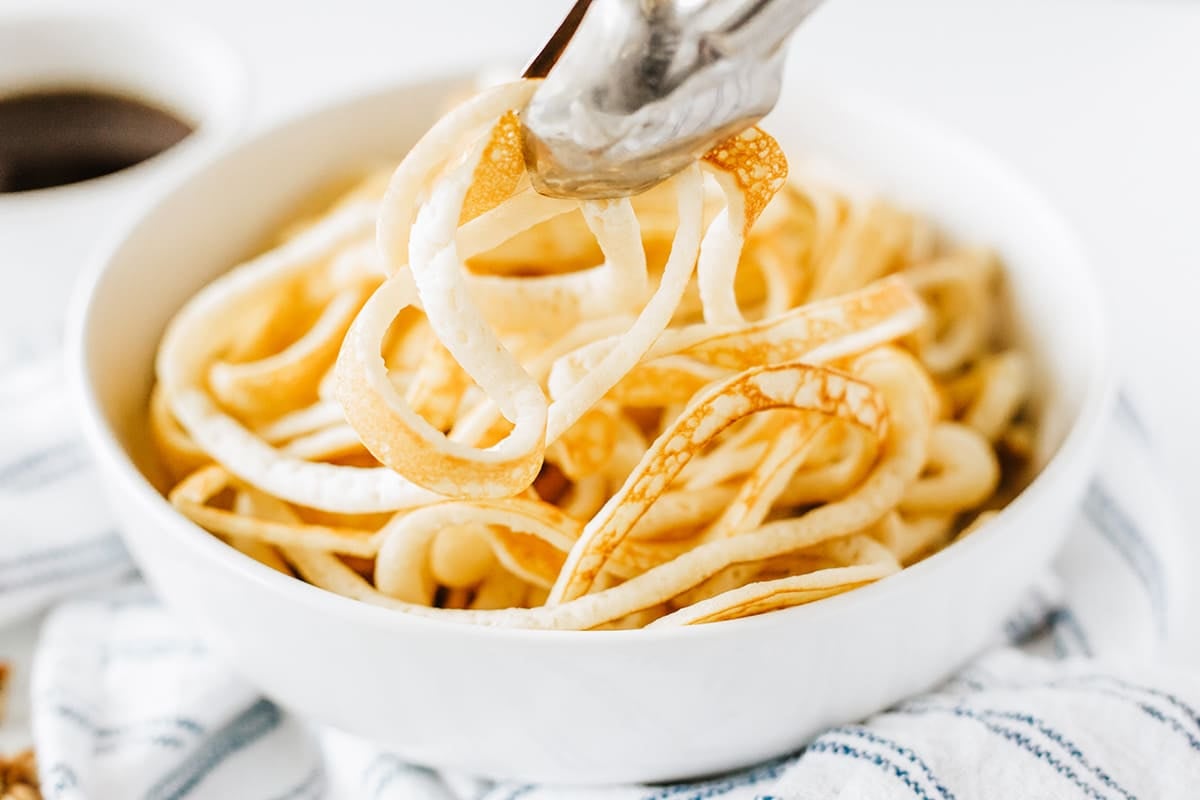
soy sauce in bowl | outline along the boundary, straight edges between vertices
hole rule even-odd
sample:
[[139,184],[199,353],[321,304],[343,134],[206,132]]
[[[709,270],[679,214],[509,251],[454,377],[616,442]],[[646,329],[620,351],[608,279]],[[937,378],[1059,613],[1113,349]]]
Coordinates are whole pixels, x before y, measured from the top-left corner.
[[86,88],[59,88],[0,96],[0,194],[22,192],[76,183],[111,174],[138,164],[176,145],[193,131],[193,125],[169,111],[128,96]]

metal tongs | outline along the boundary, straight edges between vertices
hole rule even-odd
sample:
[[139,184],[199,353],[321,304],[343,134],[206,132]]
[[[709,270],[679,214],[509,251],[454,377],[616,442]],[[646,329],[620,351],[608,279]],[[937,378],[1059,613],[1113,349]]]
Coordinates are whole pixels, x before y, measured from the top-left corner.
[[523,114],[527,162],[535,189],[545,195],[589,199],[629,196],[649,188],[688,166],[719,141],[755,123],[775,105],[780,89],[786,41],[792,32],[823,0],[578,0],[554,35],[525,71],[525,77],[545,78]]

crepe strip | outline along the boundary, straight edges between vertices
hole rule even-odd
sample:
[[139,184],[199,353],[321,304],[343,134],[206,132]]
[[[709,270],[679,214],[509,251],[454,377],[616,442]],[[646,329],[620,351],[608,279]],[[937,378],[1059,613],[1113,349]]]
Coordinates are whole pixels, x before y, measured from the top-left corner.
[[663,185],[637,197],[583,202],[538,196],[525,174],[520,114],[536,83],[523,81],[486,90],[445,115],[390,174],[375,168],[321,213],[307,213],[271,239],[274,246],[203,287],[170,322],[160,347],[147,428],[162,461],[161,482],[174,508],[264,567],[399,613],[466,624],[547,629],[598,630],[714,624],[808,604],[882,580],[984,524],[1044,447],[1031,403],[1035,368],[1021,351],[1004,345],[999,266],[992,254],[948,241],[929,221],[875,198],[843,195],[812,176],[787,185],[788,164],[775,140],[756,127],[732,137]]

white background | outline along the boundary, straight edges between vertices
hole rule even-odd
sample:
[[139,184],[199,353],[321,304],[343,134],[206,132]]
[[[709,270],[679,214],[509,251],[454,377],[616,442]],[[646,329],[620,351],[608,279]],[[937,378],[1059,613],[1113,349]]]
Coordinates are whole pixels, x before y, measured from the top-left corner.
[[[1200,423],[1197,419],[1200,373],[1196,350],[1200,314],[1200,3],[1187,0],[830,0],[793,41],[790,77],[864,89],[911,107],[986,144],[1038,185],[1080,231],[1109,298],[1114,334],[1127,383],[1159,445],[1183,507],[1185,525],[1200,469]],[[177,15],[207,23],[229,39],[245,58],[253,85],[247,130],[258,129],[340,93],[469,64],[523,61],[537,49],[569,5],[568,0],[343,0],[337,3],[271,0],[3,0],[0,19],[63,8]],[[1186,631],[1175,651],[1200,667],[1200,631]]]

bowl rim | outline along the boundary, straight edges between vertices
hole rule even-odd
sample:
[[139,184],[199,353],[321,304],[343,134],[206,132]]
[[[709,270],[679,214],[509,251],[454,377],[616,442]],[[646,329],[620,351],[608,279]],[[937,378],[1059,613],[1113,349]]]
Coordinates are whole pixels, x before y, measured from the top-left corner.
[[471,624],[414,615],[346,597],[282,574],[245,556],[175,510],[136,466],[101,408],[90,376],[88,334],[96,307],[96,293],[129,240],[139,234],[148,217],[167,200],[184,193],[204,173],[289,131],[412,91],[469,80],[471,73],[447,73],[400,81],[337,98],[260,130],[187,170],[98,246],[77,282],[68,306],[66,360],[71,401],[100,474],[113,482],[108,485],[133,498],[189,553],[303,609],[390,631],[433,636],[496,638],[538,643],[607,648],[620,643],[657,643],[748,634],[761,629],[800,625],[876,604],[939,571],[951,570],[974,549],[999,546],[994,540],[1016,519],[1036,512],[1043,499],[1055,491],[1060,476],[1080,460],[1093,461],[1115,394],[1115,372],[1101,291],[1077,236],[1062,214],[1014,169],[989,150],[949,127],[866,92],[803,86],[789,91],[794,102],[812,102],[860,120],[887,119],[887,124],[913,137],[935,141],[956,160],[970,162],[975,172],[1007,186],[1025,199],[1028,216],[1044,219],[1062,251],[1070,255],[1055,267],[1070,272],[1077,289],[1072,317],[1090,344],[1081,361],[1088,367],[1080,405],[1056,451],[1025,488],[975,533],[882,580],[817,602],[748,617],[700,625],[612,631],[588,631],[518,628]]

